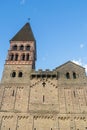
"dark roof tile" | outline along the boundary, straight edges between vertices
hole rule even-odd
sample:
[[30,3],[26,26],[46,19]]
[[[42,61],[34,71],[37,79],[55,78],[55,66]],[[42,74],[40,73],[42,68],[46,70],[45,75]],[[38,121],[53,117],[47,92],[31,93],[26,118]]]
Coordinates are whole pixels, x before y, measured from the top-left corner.
[[35,41],[35,40],[31,27],[29,23],[26,23],[21,29],[10,41]]

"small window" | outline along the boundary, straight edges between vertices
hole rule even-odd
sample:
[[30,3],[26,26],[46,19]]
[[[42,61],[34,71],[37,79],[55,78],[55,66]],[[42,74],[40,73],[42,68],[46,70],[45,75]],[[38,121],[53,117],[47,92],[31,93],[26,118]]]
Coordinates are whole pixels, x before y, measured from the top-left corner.
[[14,78],[15,76],[16,78],[16,72],[12,72],[11,76]]
[[66,78],[69,79],[70,79],[70,75],[68,71],[66,74]]
[[21,59],[21,60],[25,60],[25,54],[22,54]]
[[19,60],[18,59],[18,54],[16,54],[15,57],[15,61]]
[[42,84],[44,88],[46,84],[46,83],[44,81]]
[[20,47],[20,50],[23,50],[24,48],[24,46],[22,44]]
[[10,60],[13,61],[14,59],[14,54],[11,54],[10,56]]
[[12,50],[17,50],[17,45],[14,45],[12,48]]
[[21,72],[19,72],[18,77],[22,77],[23,75],[23,73]]
[[29,61],[29,54],[26,55],[26,60]]
[[27,51],[31,50],[30,49],[30,45],[27,45],[26,48]]
[[76,74],[77,73],[73,72],[73,78],[76,79]]

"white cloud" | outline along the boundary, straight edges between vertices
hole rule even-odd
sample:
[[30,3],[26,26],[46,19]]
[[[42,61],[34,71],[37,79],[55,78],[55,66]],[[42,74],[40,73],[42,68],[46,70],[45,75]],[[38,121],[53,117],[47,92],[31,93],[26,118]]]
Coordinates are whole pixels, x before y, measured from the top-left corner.
[[84,67],[86,71],[86,75],[87,73],[87,64],[83,63],[81,59],[77,60],[72,60],[72,62],[74,62],[76,64]]
[[81,50],[84,46],[84,44],[80,44],[80,45]]
[[26,0],[21,0],[20,3],[21,5],[25,4]]
[[73,60],[71,61],[78,65],[81,65],[82,67],[82,60],[80,59],[78,60]]

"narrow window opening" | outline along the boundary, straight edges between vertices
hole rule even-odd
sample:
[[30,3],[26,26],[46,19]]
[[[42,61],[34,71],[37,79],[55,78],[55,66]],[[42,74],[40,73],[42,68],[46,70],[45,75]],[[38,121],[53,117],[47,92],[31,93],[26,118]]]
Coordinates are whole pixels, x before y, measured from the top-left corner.
[[29,54],[26,55],[26,59],[28,62],[29,58]]
[[52,130],[52,128],[50,129]]
[[73,78],[76,79],[76,74],[77,73],[73,72]]
[[74,97],[76,97],[75,91],[73,91]]
[[43,102],[45,102],[45,96],[43,94]]
[[22,55],[22,60],[25,60],[25,54]]
[[14,91],[13,89],[12,96],[14,96]]
[[13,72],[12,75],[13,78],[16,77],[16,72]]
[[8,129],[10,130],[10,128]]
[[13,61],[14,59],[14,55],[12,53],[10,56],[10,60]]
[[22,77],[23,75],[23,73],[21,72],[19,72],[18,77]]
[[69,79],[70,79],[70,75],[68,71],[66,74],[66,78]]
[[36,128],[33,129],[36,130]]
[[15,61],[19,60],[18,59],[18,54],[16,54],[15,57]]

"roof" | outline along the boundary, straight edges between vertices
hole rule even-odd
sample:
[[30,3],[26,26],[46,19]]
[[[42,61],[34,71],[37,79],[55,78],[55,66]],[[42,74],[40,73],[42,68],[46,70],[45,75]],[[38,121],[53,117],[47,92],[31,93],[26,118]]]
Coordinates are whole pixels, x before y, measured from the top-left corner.
[[71,61],[69,61],[65,63],[56,68],[57,69],[63,66],[65,66],[65,65],[70,63],[79,67],[85,69],[85,68]]
[[29,23],[26,23],[19,31],[10,41],[35,41],[35,40],[31,27]]

